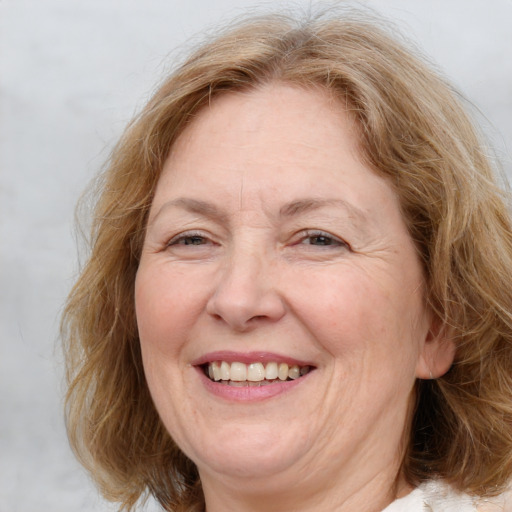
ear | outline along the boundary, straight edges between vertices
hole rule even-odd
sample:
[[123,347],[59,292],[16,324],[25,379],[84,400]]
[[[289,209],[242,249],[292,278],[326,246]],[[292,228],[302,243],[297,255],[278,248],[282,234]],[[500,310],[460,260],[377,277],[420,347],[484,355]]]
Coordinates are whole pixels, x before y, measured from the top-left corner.
[[416,377],[422,379],[433,379],[438,378],[445,374],[450,368],[454,360],[456,348],[451,334],[451,330],[438,318],[432,315],[429,329],[421,346],[416,368]]

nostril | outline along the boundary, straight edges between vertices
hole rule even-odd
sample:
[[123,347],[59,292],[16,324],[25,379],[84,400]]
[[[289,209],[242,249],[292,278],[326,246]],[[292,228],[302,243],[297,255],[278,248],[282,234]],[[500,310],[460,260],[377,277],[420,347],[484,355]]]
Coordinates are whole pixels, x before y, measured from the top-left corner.
[[272,322],[279,320],[285,313],[284,303],[278,290],[273,287],[273,280],[269,277],[264,280],[257,278],[255,270],[250,272],[245,268],[249,264],[232,266],[230,273],[218,282],[206,306],[207,313],[216,320],[220,319],[228,325],[239,331],[243,331],[258,325],[265,320]]

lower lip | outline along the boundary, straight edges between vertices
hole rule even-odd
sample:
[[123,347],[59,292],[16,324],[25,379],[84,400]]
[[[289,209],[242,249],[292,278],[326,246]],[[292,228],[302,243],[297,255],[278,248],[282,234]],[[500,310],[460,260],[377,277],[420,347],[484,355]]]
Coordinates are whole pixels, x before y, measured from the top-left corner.
[[301,384],[301,382],[305,381],[310,374],[309,373],[297,379],[289,381],[280,381],[262,386],[231,386],[210,380],[204,373],[203,368],[198,368],[201,379],[207,391],[217,396],[227,400],[242,402],[249,402],[260,401],[274,397],[283,394]]

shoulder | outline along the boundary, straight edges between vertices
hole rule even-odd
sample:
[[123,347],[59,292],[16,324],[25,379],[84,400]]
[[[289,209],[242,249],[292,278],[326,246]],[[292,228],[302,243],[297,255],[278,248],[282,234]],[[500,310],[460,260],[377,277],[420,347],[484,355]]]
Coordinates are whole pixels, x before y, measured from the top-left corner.
[[466,494],[457,492],[450,486],[440,481],[429,481],[420,486],[423,495],[423,499],[426,506],[425,510],[435,512],[478,512],[477,503],[475,499]]
[[476,508],[477,512],[512,512],[512,487],[509,487],[507,491],[495,497],[478,499]]
[[383,512],[512,512],[512,491],[506,492],[496,497],[486,499],[476,498],[463,493],[458,492],[448,485],[439,481],[429,481],[421,485],[405,497],[397,500],[388,506]]

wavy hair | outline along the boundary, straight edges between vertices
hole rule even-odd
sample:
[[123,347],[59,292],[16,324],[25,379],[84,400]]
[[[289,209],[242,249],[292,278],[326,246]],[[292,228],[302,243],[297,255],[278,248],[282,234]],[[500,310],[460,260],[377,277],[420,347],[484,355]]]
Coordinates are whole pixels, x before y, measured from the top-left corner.
[[134,307],[134,282],[142,247],[147,216],[164,161],[178,135],[201,108],[222,94],[254,88],[273,81],[329,89],[354,114],[360,129],[361,150],[367,164],[389,180],[398,195],[405,220],[425,268],[427,284],[426,299],[457,347],[454,365],[441,379],[417,382],[417,403],[401,470],[412,485],[431,478],[442,478],[460,490],[483,496],[499,492],[512,474],[512,234],[508,200],[500,189],[488,152],[458,96],[448,83],[395,35],[393,30],[363,13],[342,10],[296,20],[293,16],[276,14],[239,21],[202,45],[166,79],[142,111],[128,126],[94,188],[95,202],[90,241],[90,255],[68,299],[61,324],[69,387],[66,399],[67,426],[71,445],[107,499],[120,502],[122,510],[132,510],[140,498],[152,494],[167,511],[201,511],[204,504],[197,468],[175,444],[158,417],[144,377]]

